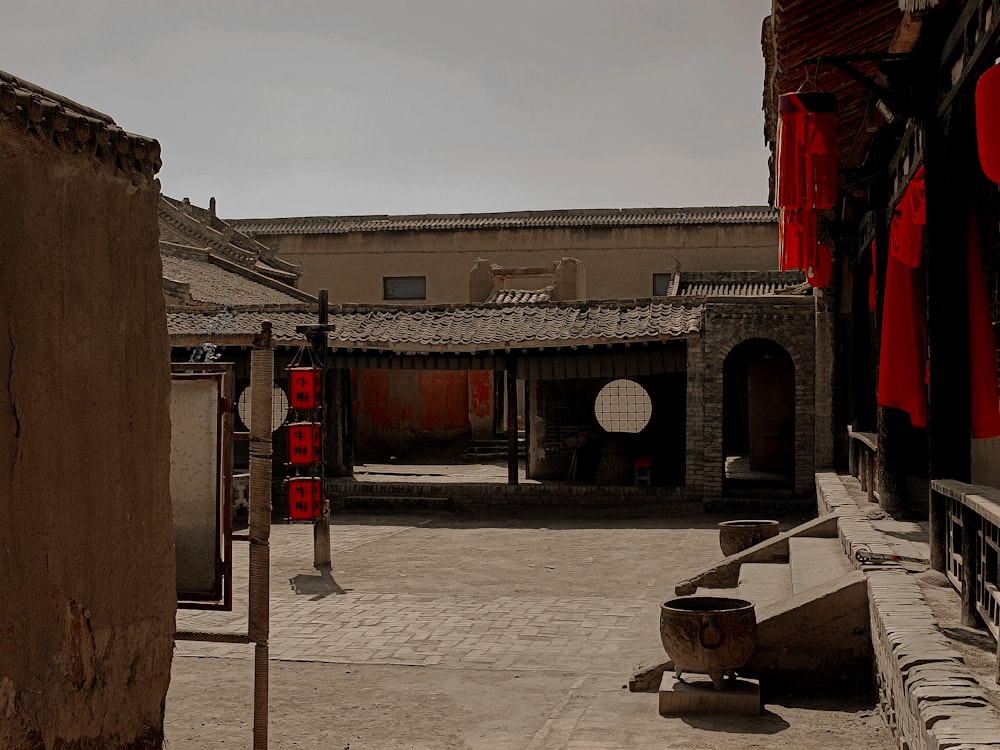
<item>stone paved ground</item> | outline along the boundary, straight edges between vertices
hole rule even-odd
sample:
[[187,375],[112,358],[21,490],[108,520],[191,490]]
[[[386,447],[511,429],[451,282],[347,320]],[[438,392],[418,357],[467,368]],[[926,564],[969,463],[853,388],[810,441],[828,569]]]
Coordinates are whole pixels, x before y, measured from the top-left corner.
[[[673,584],[720,558],[715,524],[723,518],[698,515],[592,521],[489,519],[442,515],[429,516],[335,516],[332,530],[334,571],[324,576],[312,568],[312,529],[306,525],[272,527],[270,748],[495,748],[504,749],[671,747],[698,748],[893,748],[868,695],[824,699],[768,694],[764,713],[756,718],[713,716],[666,719],[658,716],[656,693],[630,693],[623,688],[636,664],[663,661],[658,632],[659,601],[672,596]],[[170,749],[250,746],[253,646],[178,642],[167,705],[166,730]],[[240,631],[246,629],[246,543],[236,543],[236,611],[232,613],[178,612],[178,629]]]

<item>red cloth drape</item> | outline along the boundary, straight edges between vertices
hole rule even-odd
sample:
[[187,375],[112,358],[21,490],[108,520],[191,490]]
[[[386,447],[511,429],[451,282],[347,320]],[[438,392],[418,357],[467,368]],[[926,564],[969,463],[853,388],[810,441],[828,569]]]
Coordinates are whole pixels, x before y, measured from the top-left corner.
[[968,222],[968,288],[967,292],[969,325],[971,415],[972,437],[979,439],[1000,436],[1000,396],[998,392],[997,367],[997,351],[989,305],[978,225],[974,203],[970,199]]
[[807,281],[815,288],[829,285],[832,273],[832,250],[827,246],[818,244],[818,223],[817,210],[832,208],[836,203],[837,179],[835,99],[831,94],[820,92],[783,94],[779,99],[779,117],[777,139],[777,178],[776,205],[781,210],[779,222],[779,269],[784,270],[801,270],[806,272]]
[[926,212],[923,168],[921,167],[911,180],[894,212],[890,226],[890,245],[882,323],[877,401],[880,406],[897,408],[907,412],[914,427],[925,427],[927,418],[927,391],[926,338],[922,264],[924,228],[926,224]]

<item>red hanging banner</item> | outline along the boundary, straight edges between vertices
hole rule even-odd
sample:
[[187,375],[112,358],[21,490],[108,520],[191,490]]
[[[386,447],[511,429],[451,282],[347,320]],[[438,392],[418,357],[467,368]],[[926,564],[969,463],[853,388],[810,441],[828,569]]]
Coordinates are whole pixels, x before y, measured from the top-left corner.
[[902,198],[896,207],[891,221],[880,348],[877,401],[880,406],[896,408],[908,412],[912,427],[926,427],[927,403],[926,320],[924,301],[922,260],[926,219],[924,171],[922,166],[909,182]]
[[817,92],[783,94],[779,100],[779,115],[777,145],[776,205],[781,211],[779,223],[779,269],[784,270],[803,270],[811,287],[826,287],[832,275],[832,248],[818,243],[818,211],[836,206],[837,179],[835,99],[832,94]]
[[780,95],[778,107],[777,158],[777,208],[794,210],[832,208],[836,205],[837,178],[835,96],[822,92],[805,92]]

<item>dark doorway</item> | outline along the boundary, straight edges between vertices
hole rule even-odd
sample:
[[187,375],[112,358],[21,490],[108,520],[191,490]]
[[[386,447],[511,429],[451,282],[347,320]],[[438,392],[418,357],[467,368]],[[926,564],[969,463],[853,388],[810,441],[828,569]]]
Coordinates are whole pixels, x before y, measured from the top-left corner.
[[794,363],[786,350],[775,342],[765,339],[753,339],[736,346],[725,360],[723,371],[723,452],[725,459],[726,490],[750,486],[767,487],[786,486],[792,484],[795,461],[795,376]]

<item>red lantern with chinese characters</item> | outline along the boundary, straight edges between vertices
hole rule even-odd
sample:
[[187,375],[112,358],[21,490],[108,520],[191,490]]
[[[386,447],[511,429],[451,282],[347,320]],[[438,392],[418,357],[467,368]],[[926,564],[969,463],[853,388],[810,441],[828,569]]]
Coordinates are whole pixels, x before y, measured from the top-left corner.
[[322,368],[314,367],[290,367],[288,371],[290,404],[291,408],[297,410],[312,410],[320,407],[322,402]]
[[984,173],[991,181],[1000,184],[1000,63],[990,68],[982,75],[977,83],[975,93],[976,129],[979,158]]
[[317,477],[294,477],[286,481],[288,495],[289,519],[294,520],[313,520],[320,517],[322,513],[322,501],[323,497],[322,480]]
[[288,424],[288,463],[295,466],[303,466],[322,462],[321,429],[322,425],[318,422],[296,422]]

